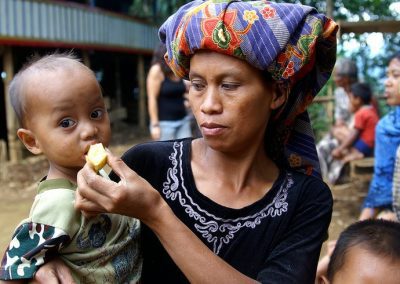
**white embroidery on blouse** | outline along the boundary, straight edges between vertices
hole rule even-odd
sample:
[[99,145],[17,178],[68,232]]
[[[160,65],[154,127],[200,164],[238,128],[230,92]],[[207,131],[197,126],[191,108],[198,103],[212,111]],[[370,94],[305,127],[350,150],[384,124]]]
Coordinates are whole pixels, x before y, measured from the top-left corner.
[[[184,181],[182,168],[183,142],[174,142],[173,147],[173,151],[169,158],[173,164],[168,170],[166,180],[163,184],[163,192],[167,199],[174,201],[177,200],[184,209],[188,216],[195,220],[195,228],[208,243],[212,244],[214,253],[218,254],[224,244],[228,244],[234,237],[236,232],[243,228],[254,228],[261,223],[261,220],[269,216],[273,218],[287,212],[288,203],[286,202],[288,189],[294,184],[292,175],[288,173],[278,192],[271,203],[266,205],[263,209],[254,214],[234,219],[226,219],[216,216],[201,208],[189,195]],[[183,190],[181,191],[177,190],[180,185]]]

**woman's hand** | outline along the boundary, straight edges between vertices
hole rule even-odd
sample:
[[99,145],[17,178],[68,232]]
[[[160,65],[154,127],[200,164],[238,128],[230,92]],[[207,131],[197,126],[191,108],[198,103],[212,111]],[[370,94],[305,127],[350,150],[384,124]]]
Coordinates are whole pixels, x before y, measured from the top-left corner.
[[75,283],[73,279],[70,271],[68,267],[64,263],[64,262],[58,259],[55,259],[41,266],[35,275],[34,279],[29,283],[38,284],[42,283],[45,284],[59,284],[57,283],[66,284]]
[[157,125],[150,125],[150,133],[153,140],[159,140],[161,136],[161,129],[159,124],[155,124]]
[[102,177],[96,174],[90,166],[86,164],[78,174],[77,180],[78,186],[76,194],[75,207],[83,212],[85,216],[89,216],[104,212],[114,213],[138,218],[145,223],[150,222],[159,217],[156,210],[166,204],[157,191],[145,180],[138,175],[131,169],[119,158],[113,155],[108,150],[108,164],[116,174],[120,177],[120,181],[117,183],[113,181]]
[[254,283],[255,281],[236,270],[215,254],[187,227],[176,216],[161,196],[148,182],[139,176],[120,159],[108,152],[108,164],[120,178],[120,182],[116,183],[97,175],[89,165],[85,165],[83,169],[78,173],[78,186],[75,207],[84,211],[84,215],[105,212],[115,213],[138,218],[152,229],[166,250],[191,283]]

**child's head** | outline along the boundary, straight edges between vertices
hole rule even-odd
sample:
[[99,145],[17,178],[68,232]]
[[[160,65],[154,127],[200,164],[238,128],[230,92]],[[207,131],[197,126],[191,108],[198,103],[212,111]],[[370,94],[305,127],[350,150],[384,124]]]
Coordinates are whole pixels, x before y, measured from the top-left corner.
[[355,83],[351,85],[349,94],[350,100],[351,109],[354,113],[364,105],[366,105],[370,104],[372,97],[372,91],[368,83]]
[[381,219],[372,219],[361,221],[351,225],[341,233],[331,257],[328,269],[327,277],[330,283],[399,283],[400,275],[400,223]]
[[70,54],[53,54],[34,59],[27,63],[18,73],[11,82],[9,91],[11,103],[22,127],[16,133],[28,150],[34,154],[42,153],[48,158],[50,165],[49,174],[54,174],[72,176],[85,164],[85,156],[90,145],[100,142],[107,146],[110,139],[110,125],[102,94],[101,89],[92,71]]

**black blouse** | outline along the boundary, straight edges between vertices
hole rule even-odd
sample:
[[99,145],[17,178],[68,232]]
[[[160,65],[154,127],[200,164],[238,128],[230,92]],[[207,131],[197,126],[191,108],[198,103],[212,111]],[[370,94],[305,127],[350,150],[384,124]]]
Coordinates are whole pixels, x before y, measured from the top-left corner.
[[[291,171],[281,170],[278,179],[264,197],[252,204],[240,209],[234,209],[219,205],[200,193],[196,187],[190,164],[191,150],[191,137],[183,140],[151,142],[135,146],[122,157],[124,161],[158,190],[177,216],[215,253],[241,272],[263,283],[314,283],[316,269],[322,243],[326,239],[332,211],[332,198],[330,190],[322,180]],[[142,283],[188,283],[186,279],[164,249],[152,231],[144,225],[142,235],[144,261],[142,279]]]

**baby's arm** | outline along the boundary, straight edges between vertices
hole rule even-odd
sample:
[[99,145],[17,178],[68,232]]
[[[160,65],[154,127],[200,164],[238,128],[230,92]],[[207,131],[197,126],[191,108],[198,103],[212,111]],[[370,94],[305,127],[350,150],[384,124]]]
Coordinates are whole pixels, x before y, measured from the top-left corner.
[[28,283],[28,280],[0,280],[0,284],[11,284],[9,283],[15,284],[19,284]]
[[70,240],[69,236],[61,230],[51,226],[37,223],[27,222],[18,227],[3,257],[0,270],[0,279],[3,280],[12,281],[17,280],[23,283],[34,277],[34,275],[40,266],[56,255],[58,255],[58,250]]

